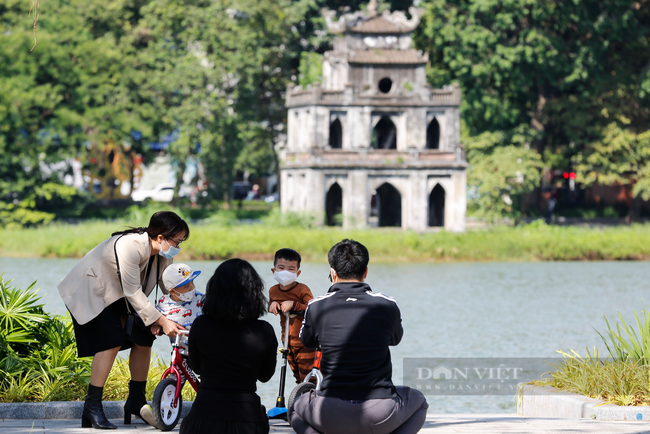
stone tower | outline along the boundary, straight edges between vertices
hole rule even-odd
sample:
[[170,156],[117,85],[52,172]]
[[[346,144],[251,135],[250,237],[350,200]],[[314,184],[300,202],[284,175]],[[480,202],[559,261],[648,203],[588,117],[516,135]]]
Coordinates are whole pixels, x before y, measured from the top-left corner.
[[463,231],[465,227],[466,199],[466,161],[460,143],[460,90],[456,85],[433,90],[426,84],[425,67],[429,56],[413,48],[411,34],[419,23],[418,9],[410,8],[411,20],[402,12],[377,14],[376,1],[371,0],[367,13],[359,12],[344,15],[335,21],[333,11],[324,11],[329,31],[337,35],[333,50],[325,53],[322,68],[323,83],[306,88],[289,85],[286,97],[288,112],[287,142],[280,149],[282,211],[314,212],[328,225],[342,224],[346,227],[395,226],[421,231],[431,227],[442,227],[450,231]]

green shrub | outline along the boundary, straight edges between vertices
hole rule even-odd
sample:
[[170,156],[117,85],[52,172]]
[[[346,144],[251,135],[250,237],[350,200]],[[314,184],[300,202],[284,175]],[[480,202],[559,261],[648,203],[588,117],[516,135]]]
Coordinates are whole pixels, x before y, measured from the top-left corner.
[[587,349],[587,356],[583,358],[579,354],[572,350],[570,354],[559,351],[564,357],[564,361],[554,366],[554,370],[544,379],[532,382],[532,384],[540,386],[550,386],[564,391],[578,394],[605,401],[612,404],[627,406],[636,405],[647,405],[650,401],[650,367],[643,365],[639,361],[627,360],[600,359],[598,351],[595,349],[591,352]]
[[607,326],[607,330],[604,335],[597,331],[597,332],[605,344],[611,357],[616,360],[625,361],[637,362],[643,365],[650,365],[650,312],[646,312],[644,305],[642,313],[643,320],[643,324],[635,311],[634,313],[637,325],[637,330],[627,324],[619,312],[618,314],[621,321],[623,330],[625,330],[625,335],[621,330],[621,324],[616,323],[616,330],[613,330],[606,316],[605,319]]
[[564,357],[563,362],[555,365],[547,378],[532,383],[536,385],[548,385],[564,391],[576,393],[598,399],[605,400],[609,403],[626,406],[637,405],[648,405],[650,401],[650,333],[650,313],[643,308],[642,314],[643,323],[635,311],[637,330],[627,324],[619,313],[624,334],[621,329],[621,325],[617,322],[616,329],[612,328],[606,316],[607,331],[603,333],[597,332],[607,347],[609,355],[605,360],[600,359],[598,350],[588,351],[584,358],[572,349],[570,354],[559,351]]
[[73,187],[51,182],[46,182],[33,189],[30,194],[18,201],[10,202],[0,201],[0,225],[10,228],[31,227],[47,224],[56,218],[68,218],[80,215],[89,202],[89,196]]
[[69,317],[49,316],[44,311],[34,288],[35,282],[25,290],[14,287],[0,275],[0,374],[0,402],[47,401],[70,400],[84,396],[90,377],[90,359],[80,359],[76,357],[76,346],[72,323]]

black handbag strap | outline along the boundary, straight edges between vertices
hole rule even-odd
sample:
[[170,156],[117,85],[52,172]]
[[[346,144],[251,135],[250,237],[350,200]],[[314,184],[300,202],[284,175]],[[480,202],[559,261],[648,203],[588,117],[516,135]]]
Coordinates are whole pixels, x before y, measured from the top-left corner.
[[[116,263],[118,279],[122,290],[124,294],[121,272],[116,247],[117,241],[122,238],[125,234],[121,234],[115,241],[114,246],[114,252]],[[153,255],[149,261],[145,278],[143,285],[142,287],[146,289],[152,266],[153,261],[155,257]],[[158,299],[159,275],[159,260],[157,260],[157,270],[156,293],[156,299]],[[125,295],[124,299],[126,304],[128,314],[132,314],[131,313],[130,307]]]

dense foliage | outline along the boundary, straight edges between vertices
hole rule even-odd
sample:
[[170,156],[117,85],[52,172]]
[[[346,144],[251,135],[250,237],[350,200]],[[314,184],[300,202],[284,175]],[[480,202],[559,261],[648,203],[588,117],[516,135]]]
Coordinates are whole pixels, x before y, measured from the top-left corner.
[[[544,169],[578,170],[578,184],[587,186],[597,182],[609,185],[635,183],[638,173],[647,170],[645,159],[638,168],[637,158],[623,153],[614,162],[597,156],[606,154],[611,141],[626,142],[617,145],[634,149],[642,139],[635,136],[649,130],[650,111],[650,8],[647,1],[631,2],[584,0],[560,1],[508,0],[427,0],[419,4],[426,9],[417,39],[419,46],[428,51],[432,60],[427,74],[432,85],[440,86],[456,80],[463,90],[462,118],[466,127],[463,141],[469,150],[468,156],[475,172],[470,175],[481,190],[481,179],[493,170],[493,165],[482,163],[485,155],[479,142],[484,142],[486,134],[498,138],[498,146],[505,146],[500,155],[506,166],[518,159],[534,161],[521,155],[535,152],[542,160]],[[530,191],[533,185],[523,185],[514,178],[503,177],[496,188],[500,190],[518,188],[521,194]],[[481,210],[489,215],[493,210],[480,203]],[[489,147],[488,158],[495,152]],[[493,201],[497,208],[507,209]],[[535,184],[542,185],[539,176]],[[609,172],[618,172],[615,178]],[[523,202],[518,211],[524,211]]]
[[[150,143],[166,143],[180,180],[191,158],[204,164],[211,197],[229,200],[230,185],[236,170],[260,176],[279,170],[274,147],[285,131],[284,91],[289,82],[308,84],[319,79],[318,56],[331,46],[332,36],[326,32],[320,9],[353,10],[366,7],[367,1],[313,0],[223,0],[216,2],[205,0],[53,0],[43,5],[37,31],[39,43],[32,53],[32,22],[27,16],[29,1],[0,0],[0,177],[0,222],[31,225],[74,214],[88,199],[82,194],[61,188],[63,175],[70,172],[70,161],[76,157],[89,172],[107,170],[93,162],[98,154],[110,150],[130,168],[138,154],[151,158]],[[424,0],[417,3],[424,13],[415,37],[417,47],[429,53],[428,79],[435,88],[457,81],[463,90],[463,140],[470,163],[471,206],[490,219],[504,216],[519,217],[528,213],[526,196],[540,187],[544,174],[553,169],[577,171],[579,184],[632,184],[638,196],[650,197],[644,174],[650,171],[645,154],[650,107],[650,10],[647,0],[632,2],[584,0],[565,1],[501,0]],[[380,1],[380,9],[407,10],[412,0]],[[51,199],[62,206],[46,206]],[[616,159],[605,158],[614,151]]]
[[0,401],[10,402],[63,400],[81,396],[90,379],[90,359],[77,359],[72,322],[61,317],[51,317],[44,312],[33,284],[27,290],[11,286],[11,281],[5,281],[0,273]]

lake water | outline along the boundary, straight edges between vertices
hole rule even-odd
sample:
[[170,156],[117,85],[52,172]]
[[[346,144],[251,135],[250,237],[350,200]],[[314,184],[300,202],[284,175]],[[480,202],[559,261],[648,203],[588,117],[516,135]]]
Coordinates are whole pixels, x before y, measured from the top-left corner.
[[[640,313],[650,278],[650,266],[643,262],[564,262],[552,263],[371,264],[367,281],[374,290],[396,297],[401,310],[405,335],[400,345],[391,349],[396,385],[402,381],[402,362],[405,357],[555,357],[559,349],[566,351],[574,349],[585,355],[585,348],[598,347],[604,355],[605,348],[594,328],[601,331],[606,327],[603,315],[615,321],[619,310],[626,320],[633,318],[633,309]],[[56,285],[78,261],[74,259],[32,259],[0,258],[0,272],[16,286],[24,288],[36,280],[47,312],[63,314],[67,312],[56,290]],[[431,413],[511,413],[515,411],[514,396],[428,396]],[[300,280],[310,286],[315,296],[324,294],[329,286],[327,275],[329,268],[326,264],[304,263]],[[187,261],[192,268],[203,272],[196,281],[198,290],[203,289],[219,262],[212,261]],[[259,385],[259,393],[266,407],[273,407],[277,394],[280,370],[269,383]],[[269,288],[274,282],[270,270],[272,264],[265,262],[253,262]],[[162,337],[154,345],[154,352],[168,360],[171,349],[168,339]],[[274,326],[279,337],[279,319],[270,314],[266,319]],[[287,396],[292,387],[290,379],[287,383]]]

